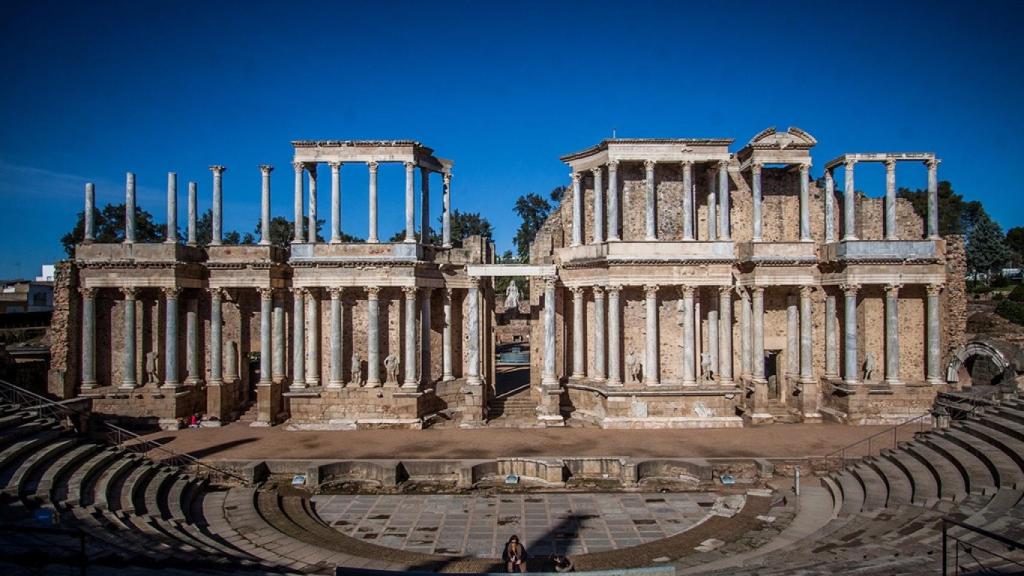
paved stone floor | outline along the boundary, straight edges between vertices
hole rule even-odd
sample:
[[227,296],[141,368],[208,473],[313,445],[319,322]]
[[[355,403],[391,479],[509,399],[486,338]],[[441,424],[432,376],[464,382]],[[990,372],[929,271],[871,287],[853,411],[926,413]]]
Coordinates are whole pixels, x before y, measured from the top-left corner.
[[707,493],[599,493],[551,493],[547,494],[426,495],[387,496],[367,495],[329,495],[313,497],[318,515],[336,529],[348,535],[385,546],[427,553],[498,558],[503,545],[512,534],[517,534],[533,556],[556,554],[576,555],[629,547],[665,538],[687,530],[708,516],[717,496]]

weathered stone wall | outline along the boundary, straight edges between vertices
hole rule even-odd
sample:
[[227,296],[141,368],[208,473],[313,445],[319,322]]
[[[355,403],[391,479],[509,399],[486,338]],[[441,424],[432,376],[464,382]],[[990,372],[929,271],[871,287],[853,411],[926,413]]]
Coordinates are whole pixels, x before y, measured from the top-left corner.
[[967,271],[967,261],[963,237],[957,235],[945,236],[946,248],[946,284],[942,295],[943,303],[943,314],[941,320],[943,324],[943,366],[947,365],[955,351],[966,345],[967,301],[966,281]]
[[50,350],[50,367],[47,379],[47,392],[59,398],[70,398],[75,395],[75,391],[80,380],[81,336],[81,322],[80,299],[77,293],[77,270],[71,261],[63,260],[55,266],[53,289],[53,300],[54,308],[49,332]]

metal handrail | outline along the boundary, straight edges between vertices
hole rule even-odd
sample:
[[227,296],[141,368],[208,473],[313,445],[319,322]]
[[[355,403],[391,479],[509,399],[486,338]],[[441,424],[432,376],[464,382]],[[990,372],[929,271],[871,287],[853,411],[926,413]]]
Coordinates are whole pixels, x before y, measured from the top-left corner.
[[[103,422],[104,427],[109,431],[107,437],[117,449],[128,452],[141,453],[155,462],[166,463],[182,467],[193,466],[197,469],[202,468],[214,473],[231,478],[244,484],[248,484],[248,480],[234,473],[211,465],[191,455],[177,452],[153,440],[144,439],[140,435],[108,422]],[[57,414],[62,415],[70,413],[88,417],[89,413],[45,397],[0,379],[0,398],[9,403],[19,405],[22,409],[35,411],[41,416],[44,409],[48,416]],[[156,450],[168,456],[164,459],[158,460],[149,455]]]
[[961,545],[967,547],[967,552],[976,563],[983,568],[980,560],[972,554],[973,549],[980,550],[1003,561],[1024,567],[1024,560],[1013,559],[983,547],[974,542],[968,542],[959,537],[949,533],[949,525],[956,526],[1007,546],[1010,551],[1019,550],[1024,550],[1024,543],[1012,539],[1004,535],[995,533],[980,527],[972,525],[945,515],[941,520],[942,544],[942,575],[946,576],[948,572],[948,562],[949,558],[948,541],[952,539],[955,543],[954,574],[959,574],[960,570],[959,554]]
[[833,451],[824,456],[826,463],[838,457],[842,461],[838,471],[844,470],[847,465],[847,461],[846,452],[862,444],[867,443],[867,455],[871,456],[872,442],[878,437],[891,434],[892,438],[891,445],[894,450],[898,447],[898,433],[900,429],[904,427],[931,417],[931,413],[923,413],[895,425],[890,429],[881,431]]

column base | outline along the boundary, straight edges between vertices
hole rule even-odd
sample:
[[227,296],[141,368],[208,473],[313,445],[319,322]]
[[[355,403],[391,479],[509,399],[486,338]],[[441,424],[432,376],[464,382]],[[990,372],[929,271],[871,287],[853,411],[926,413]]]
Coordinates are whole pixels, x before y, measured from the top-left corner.
[[94,380],[90,381],[83,381],[80,385],[80,390],[84,391],[91,390],[98,387],[98,381]]
[[450,375],[445,375],[441,378],[443,382],[447,382],[454,381],[456,378],[454,376],[449,374]]
[[311,379],[306,379],[305,382],[305,387],[318,387],[320,386],[320,382],[319,378],[315,378]]
[[557,377],[551,376],[542,377],[541,385],[547,387],[551,387],[556,388],[560,386],[560,382]]
[[609,379],[608,381],[607,379],[606,385],[610,387],[623,387],[624,385],[622,381],[618,380],[613,380]]
[[884,382],[887,386],[892,387],[901,387],[906,384],[900,380],[896,379],[885,379]]
[[341,389],[345,387],[345,382],[338,380],[331,380],[325,388],[332,389]]
[[[382,387],[382,383],[378,380],[379,381],[369,381],[369,380],[365,383],[364,387],[367,388],[378,388]],[[351,387],[355,388],[357,386],[351,386]]]
[[695,380],[682,380],[681,382],[681,386],[686,387],[697,387],[698,385],[697,381]]
[[926,385],[937,386],[945,384],[945,381],[940,378],[927,378],[925,381]]
[[139,385],[135,382],[122,382],[118,387],[118,389],[123,390],[135,390]]

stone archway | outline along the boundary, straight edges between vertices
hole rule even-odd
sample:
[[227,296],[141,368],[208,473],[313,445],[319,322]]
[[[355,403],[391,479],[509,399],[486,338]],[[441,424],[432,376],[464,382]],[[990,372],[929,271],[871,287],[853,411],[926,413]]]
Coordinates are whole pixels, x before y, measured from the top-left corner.
[[977,356],[982,356],[987,358],[993,363],[1000,373],[1004,374],[1014,366],[1011,361],[997,343],[988,339],[977,339],[969,342],[955,352],[947,365],[946,382],[955,383],[959,382],[961,369],[970,358]]

